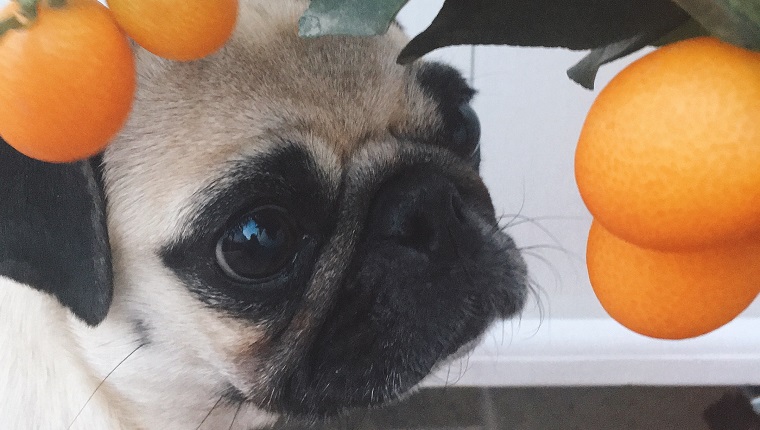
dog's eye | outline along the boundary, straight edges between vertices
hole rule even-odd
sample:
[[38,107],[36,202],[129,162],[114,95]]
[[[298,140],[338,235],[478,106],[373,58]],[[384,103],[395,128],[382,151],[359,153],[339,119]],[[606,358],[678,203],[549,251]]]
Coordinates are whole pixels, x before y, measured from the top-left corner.
[[231,223],[216,245],[216,257],[220,266],[226,274],[237,281],[250,282],[262,279],[278,273],[293,257],[296,252],[296,230],[292,221],[285,210],[272,206],[264,206],[247,213]]
[[461,156],[469,158],[478,150],[480,142],[480,123],[477,115],[469,104],[462,104],[458,110],[458,120],[452,132],[452,145],[451,149]]

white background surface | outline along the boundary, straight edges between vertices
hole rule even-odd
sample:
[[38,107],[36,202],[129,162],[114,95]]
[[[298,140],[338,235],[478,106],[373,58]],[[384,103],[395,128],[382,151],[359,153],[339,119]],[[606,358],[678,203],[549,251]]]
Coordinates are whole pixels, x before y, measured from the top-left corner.
[[[658,384],[760,384],[760,304],[756,303],[737,320],[712,333],[693,340],[673,342],[651,340],[629,332],[608,318],[594,296],[587,278],[584,259],[586,237],[591,218],[578,195],[573,176],[573,152],[585,115],[596,94],[580,87],[566,77],[565,70],[582,57],[583,53],[554,49],[496,47],[454,47],[436,51],[425,58],[445,61],[459,68],[479,91],[474,106],[481,119],[483,131],[482,173],[491,191],[497,210],[507,216],[518,214],[535,219],[541,226],[524,222],[509,229],[526,253],[533,279],[542,292],[541,308],[531,303],[521,319],[495,327],[466,362],[459,362],[430,378],[432,385],[457,381],[461,384],[495,385]],[[430,23],[443,0],[411,0],[398,17],[411,36],[419,33]],[[602,69],[597,80],[597,88],[602,88],[629,60],[623,60]]]

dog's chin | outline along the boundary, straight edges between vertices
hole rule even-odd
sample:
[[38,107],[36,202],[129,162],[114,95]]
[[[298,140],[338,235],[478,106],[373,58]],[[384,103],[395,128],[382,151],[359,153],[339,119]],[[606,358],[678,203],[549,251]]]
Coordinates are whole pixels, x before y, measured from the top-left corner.
[[485,331],[483,334],[472,340],[464,344],[455,352],[440,362],[432,373],[434,373],[450,365],[459,360],[464,359],[472,352],[474,351],[477,346],[481,343],[485,335]]
[[[336,408],[329,410],[325,410],[320,413],[307,415],[301,414],[294,414],[297,418],[311,422],[316,422],[321,419],[343,415],[357,410],[368,409],[375,409],[387,407],[404,401],[412,396],[425,386],[425,382],[430,379],[438,377],[437,373],[444,370],[449,366],[455,366],[457,362],[464,360],[473,352],[482,341],[484,334],[477,338],[462,345],[458,350],[442,360],[434,366],[430,373],[418,379],[417,382],[412,383],[404,390],[387,391],[386,387],[376,387],[374,400],[373,396],[365,397],[363,403],[358,399],[351,405],[340,408]],[[457,372],[460,373],[467,370],[464,368],[457,368]],[[456,382],[447,380],[446,379],[445,384]],[[379,396],[379,394],[384,394],[384,396]]]
[[336,390],[330,390],[330,383],[326,382],[323,390],[315,390],[313,385],[305,389],[298,380],[298,376],[288,382],[290,386],[285,391],[287,397],[281,402],[281,411],[287,415],[303,419],[322,419],[345,414],[353,410],[382,407],[402,401],[417,391],[424,381],[436,372],[466,358],[477,346],[481,342],[483,334],[476,338],[465,342],[459,348],[428,366],[420,363],[420,367],[410,367],[385,370],[385,379],[370,376],[369,368],[367,378],[366,384],[357,384],[353,390],[343,387]]

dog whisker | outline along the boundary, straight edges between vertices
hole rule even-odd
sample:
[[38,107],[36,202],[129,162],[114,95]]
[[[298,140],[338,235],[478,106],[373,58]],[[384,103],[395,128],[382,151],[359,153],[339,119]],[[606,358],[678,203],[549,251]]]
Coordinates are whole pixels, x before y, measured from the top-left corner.
[[[517,213],[513,218],[512,222],[508,223],[502,227],[500,227],[502,231],[506,231],[508,229],[525,223],[529,223],[537,228],[549,238],[552,242],[558,246],[562,246],[561,242],[547,227],[543,225],[540,221],[544,219],[552,219],[547,217],[530,217]],[[520,221],[515,223],[514,220],[516,219],[520,219]]]
[[583,263],[586,261],[576,254],[572,252],[566,248],[561,246],[550,244],[535,244],[533,245],[529,245],[517,248],[519,251],[544,250],[550,250],[559,252],[576,262]]
[[555,281],[555,288],[560,288],[561,284],[562,277],[558,269],[553,265],[549,259],[539,254],[533,252],[527,251],[523,251],[522,254],[528,257],[531,257],[546,265],[552,274]]
[[[529,279],[528,285],[528,289],[529,293],[533,297],[535,301],[535,305],[538,311],[538,324],[533,332],[528,336],[529,338],[537,335],[538,331],[543,323],[547,312],[546,311],[544,303],[544,300],[542,300],[542,296],[547,296],[544,290],[534,279]],[[548,303],[548,299],[546,302]]]
[[548,297],[546,292],[536,280],[530,277],[528,285],[529,292],[534,298],[537,307],[539,312],[539,324],[543,323],[546,313],[546,309],[544,303],[548,303]]
[[[545,315],[550,312],[545,308],[550,306],[551,302],[547,291],[538,280],[531,276],[528,279],[527,288],[530,295],[535,301],[535,305],[539,313],[539,325],[543,322]],[[557,268],[553,266],[549,260],[539,255],[528,252],[526,252],[525,255],[533,258],[546,265],[551,273],[554,280],[554,289],[556,290],[562,288],[562,277]]]
[[457,377],[451,386],[456,386],[462,379],[466,374],[469,369],[469,361],[473,351],[469,351],[464,357],[460,357],[457,361],[459,368],[457,373]]
[[71,429],[71,428],[92,399],[101,387],[106,381],[114,372],[117,369],[138,350],[145,345],[141,343],[125,357],[109,372],[106,375],[100,382],[92,393],[88,398],[85,403],[75,416],[71,422],[67,427],[67,430]]
[[232,430],[232,429],[237,418],[239,413],[243,406],[243,401],[240,401],[236,410],[235,414],[234,414],[231,422],[230,423],[228,430]]
[[581,221],[585,218],[581,216],[573,216],[551,215],[538,216],[530,217],[519,213],[517,214],[504,214],[497,219],[501,226],[501,222],[508,217],[513,221],[503,224],[503,228],[508,228],[513,227],[527,223],[535,224],[545,221]]
[[196,430],[199,430],[219,404],[220,404],[224,396],[220,396],[219,398],[214,404],[196,428]]
[[468,371],[470,367],[469,364],[470,359],[472,355],[472,352],[468,352],[465,357],[462,358],[460,362],[460,371],[459,376],[455,384],[455,385],[459,383],[464,377]]
[[453,361],[447,364],[447,373],[445,382],[444,387],[446,389],[450,388],[456,381],[457,380],[452,380],[451,375],[451,370],[455,363]]
[[[510,225],[516,219],[522,216],[522,212],[524,209],[526,201],[526,192],[525,185],[524,181],[522,185],[523,187],[523,191],[520,206],[517,212],[511,216],[511,220],[506,223],[506,225]],[[511,215],[503,214],[497,218],[497,224],[501,224],[504,218]]]
[[544,245],[532,245],[520,247],[519,251],[543,248],[553,250],[560,252],[567,258],[569,263],[574,267],[577,263],[586,261],[582,257],[565,248],[557,236],[548,228],[539,221],[552,220],[582,220],[585,218],[578,216],[554,216],[528,217],[519,214],[515,216],[521,220],[501,227],[502,232],[508,229],[524,223],[529,223],[534,226],[545,235],[553,243]]

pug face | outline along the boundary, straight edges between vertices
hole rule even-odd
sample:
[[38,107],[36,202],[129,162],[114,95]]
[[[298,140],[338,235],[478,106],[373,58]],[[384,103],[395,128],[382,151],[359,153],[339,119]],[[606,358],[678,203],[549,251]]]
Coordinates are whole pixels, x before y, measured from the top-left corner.
[[479,124],[469,104],[474,92],[454,69],[438,64],[396,65],[395,58],[406,40],[396,25],[386,35],[368,38],[334,37],[298,39],[297,22],[306,1],[243,1],[237,32],[222,51],[204,60],[188,63],[168,62],[137,49],[139,88],[129,124],[103,155],[100,167],[107,205],[107,223],[113,257],[114,297],[108,317],[99,327],[83,331],[88,358],[105,373],[111,369],[112,344],[141,345],[140,350],[108,380],[130,403],[162,409],[187,405],[243,404],[268,412],[307,416],[331,415],[350,408],[380,404],[400,397],[449,357],[477,339],[492,322],[518,313],[526,295],[526,268],[512,240],[499,229],[488,193],[478,174]]

